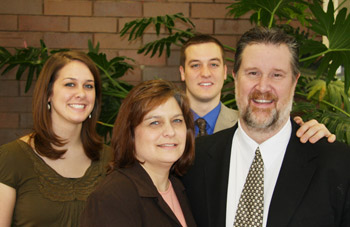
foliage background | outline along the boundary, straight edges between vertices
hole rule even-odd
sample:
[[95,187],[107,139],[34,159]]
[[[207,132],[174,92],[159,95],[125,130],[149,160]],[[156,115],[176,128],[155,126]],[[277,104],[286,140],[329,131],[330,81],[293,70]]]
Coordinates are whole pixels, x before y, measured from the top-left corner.
[[[299,82],[294,110],[297,114],[303,114],[305,119],[315,118],[324,123],[336,135],[339,140],[350,144],[350,106],[349,99],[350,73],[350,40],[347,36],[350,32],[350,19],[345,8],[336,8],[331,0],[324,12],[319,1],[315,0],[311,3],[301,0],[294,1],[286,0],[241,0],[234,2],[226,7],[228,16],[238,19],[248,14],[251,24],[269,27],[278,27],[297,37],[301,47],[301,61],[304,67],[303,76]],[[138,50],[139,54],[149,55],[152,60],[155,56],[161,57],[166,55],[168,59],[173,51],[196,32],[196,25],[187,17],[180,13],[163,16],[148,17],[129,21],[120,31],[120,37],[128,37],[129,42],[136,42],[143,39],[147,30],[153,30],[158,38],[145,43]],[[105,53],[99,53],[99,43],[94,47],[90,41],[89,46],[89,55],[94,60],[101,71],[103,82],[104,105],[99,130],[104,136],[111,128],[102,126],[113,123],[121,100],[132,86],[119,79],[129,70],[133,68],[132,64],[133,60],[126,57],[115,57],[108,61]],[[0,68],[5,67],[4,75],[19,64],[15,78],[19,79],[27,69],[26,91],[29,89],[35,74],[40,71],[42,64],[52,52],[63,50],[54,50],[49,52],[42,41],[40,48],[26,48],[18,49],[14,55],[1,47]],[[230,76],[224,89],[222,100],[228,106],[235,107],[235,101],[232,88],[232,80]],[[342,65],[344,69],[344,77],[340,78],[335,76],[335,70]],[[320,40],[321,35],[326,36],[330,42],[328,46],[324,45]],[[226,45],[227,51],[233,54],[235,50],[231,45]],[[290,26],[294,21],[298,21],[300,26]],[[228,62],[233,60],[229,57]]]

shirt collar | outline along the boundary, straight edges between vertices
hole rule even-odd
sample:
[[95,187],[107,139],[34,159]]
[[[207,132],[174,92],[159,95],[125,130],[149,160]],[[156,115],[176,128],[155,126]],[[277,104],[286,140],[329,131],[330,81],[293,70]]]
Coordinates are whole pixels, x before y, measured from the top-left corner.
[[289,119],[279,132],[261,144],[256,143],[254,140],[247,135],[240,125],[240,121],[238,121],[238,125],[237,134],[239,143],[249,151],[255,154],[255,150],[259,147],[264,163],[265,168],[269,168],[277,157],[281,154],[281,152],[285,153],[287,146],[289,142],[292,131],[291,121]]

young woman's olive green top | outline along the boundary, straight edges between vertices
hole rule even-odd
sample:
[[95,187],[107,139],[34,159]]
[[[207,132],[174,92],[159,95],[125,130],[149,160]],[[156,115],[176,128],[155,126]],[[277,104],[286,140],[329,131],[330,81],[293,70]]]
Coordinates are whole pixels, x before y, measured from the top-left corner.
[[106,169],[110,156],[109,148],[106,145],[101,152],[101,157],[99,161],[92,162],[91,166],[87,169],[83,177],[79,178],[65,178],[60,175],[43,161],[33,150],[28,144],[20,140],[16,140],[0,147],[0,182],[9,186],[16,190],[16,201],[13,215],[12,226],[73,226],[79,226],[80,214],[84,208],[87,197],[95,188],[97,184],[106,174]]

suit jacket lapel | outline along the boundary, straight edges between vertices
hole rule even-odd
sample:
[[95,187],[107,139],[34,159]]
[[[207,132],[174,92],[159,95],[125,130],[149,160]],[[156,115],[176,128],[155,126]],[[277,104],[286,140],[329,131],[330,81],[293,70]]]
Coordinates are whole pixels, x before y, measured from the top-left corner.
[[287,226],[293,215],[300,203],[304,194],[306,191],[316,170],[316,165],[312,160],[317,156],[317,152],[312,151],[307,145],[301,143],[296,135],[297,125],[293,122],[293,128],[292,133],[281,168],[276,184],[270,205],[267,223],[267,227],[274,227]]
[[234,133],[238,126],[234,126],[234,127],[227,130],[222,131],[214,135],[216,137],[210,149],[208,149],[207,156],[205,172],[207,199],[208,197],[209,226],[225,226],[226,214],[226,202],[227,194],[228,178],[230,159],[232,140]]

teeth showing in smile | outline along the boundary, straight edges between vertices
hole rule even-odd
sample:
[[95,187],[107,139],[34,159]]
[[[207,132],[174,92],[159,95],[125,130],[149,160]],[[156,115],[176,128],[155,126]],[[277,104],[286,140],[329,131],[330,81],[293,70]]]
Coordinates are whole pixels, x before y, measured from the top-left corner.
[[205,86],[209,86],[213,84],[209,82],[205,83],[201,83],[198,85]]
[[79,104],[71,104],[68,106],[70,106],[77,109],[82,109],[86,106],[85,105]]
[[254,102],[259,103],[265,104],[268,103],[272,103],[273,100],[268,100],[258,99],[254,99]]
[[175,144],[162,144],[158,146],[162,147],[173,147],[177,145]]

